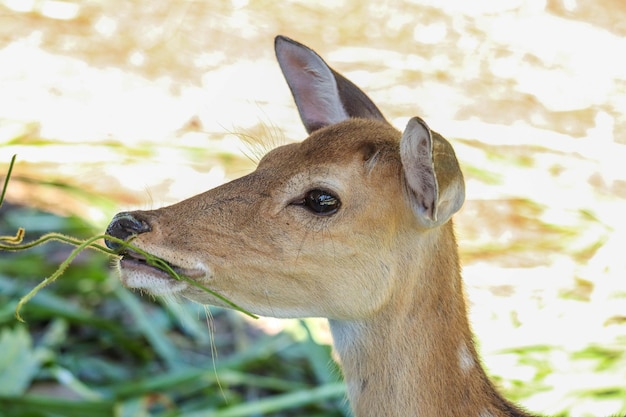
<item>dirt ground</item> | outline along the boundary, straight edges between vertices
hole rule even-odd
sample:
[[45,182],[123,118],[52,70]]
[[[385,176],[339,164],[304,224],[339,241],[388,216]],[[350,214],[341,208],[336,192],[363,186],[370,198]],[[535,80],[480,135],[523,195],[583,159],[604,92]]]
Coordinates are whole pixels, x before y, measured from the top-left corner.
[[[591,338],[599,343],[624,343],[624,327],[606,325],[608,319],[626,316],[623,296],[626,292],[626,223],[622,220],[626,209],[626,2],[615,0],[386,1],[248,1],[0,0],[0,170],[4,172],[12,153],[19,156],[8,200],[44,207],[58,213],[76,213],[104,226],[115,211],[136,207],[155,207],[187,197],[250,171],[255,165],[243,155],[252,151],[240,143],[237,133],[265,137],[270,146],[306,137],[273,55],[273,36],[284,34],[315,48],[333,67],[358,83],[373,99],[398,128],[416,114],[453,142],[466,174],[468,202],[456,218],[475,324],[484,351],[494,351],[509,343],[568,343],[573,346]],[[548,302],[568,291],[581,296],[585,303]],[[501,320],[484,321],[496,311]],[[556,378],[571,379],[566,369]],[[511,330],[511,315],[520,325]],[[49,185],[60,183],[71,185],[62,189]],[[496,358],[488,366],[499,367]]]

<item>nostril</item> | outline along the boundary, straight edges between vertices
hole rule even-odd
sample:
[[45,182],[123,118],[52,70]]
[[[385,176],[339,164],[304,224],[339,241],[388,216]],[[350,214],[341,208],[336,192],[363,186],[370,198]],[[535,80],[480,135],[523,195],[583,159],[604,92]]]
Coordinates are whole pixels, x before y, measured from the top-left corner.
[[[151,230],[150,225],[145,221],[138,218],[130,212],[122,212],[115,215],[108,227],[107,226],[106,234],[121,240],[125,241],[137,235]],[[116,251],[120,250],[122,246],[120,243],[107,239],[105,239],[105,243],[108,248]]]

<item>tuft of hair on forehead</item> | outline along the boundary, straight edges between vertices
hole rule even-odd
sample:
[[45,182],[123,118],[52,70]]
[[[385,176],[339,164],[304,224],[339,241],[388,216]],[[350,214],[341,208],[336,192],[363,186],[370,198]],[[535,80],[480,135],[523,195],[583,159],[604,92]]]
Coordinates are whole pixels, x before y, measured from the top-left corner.
[[273,123],[264,121],[260,121],[255,126],[247,128],[239,128],[229,132],[239,138],[243,145],[241,151],[246,157],[256,164],[270,151],[278,147],[293,142],[288,140],[281,129]]

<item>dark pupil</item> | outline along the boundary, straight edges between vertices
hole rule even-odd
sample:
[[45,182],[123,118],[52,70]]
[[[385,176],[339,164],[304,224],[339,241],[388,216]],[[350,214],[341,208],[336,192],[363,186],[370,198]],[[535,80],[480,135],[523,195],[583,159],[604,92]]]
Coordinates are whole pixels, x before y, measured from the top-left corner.
[[312,190],[307,194],[306,199],[306,205],[312,210],[317,213],[324,214],[328,214],[338,209],[339,204],[339,200],[332,195],[324,191],[320,190]]

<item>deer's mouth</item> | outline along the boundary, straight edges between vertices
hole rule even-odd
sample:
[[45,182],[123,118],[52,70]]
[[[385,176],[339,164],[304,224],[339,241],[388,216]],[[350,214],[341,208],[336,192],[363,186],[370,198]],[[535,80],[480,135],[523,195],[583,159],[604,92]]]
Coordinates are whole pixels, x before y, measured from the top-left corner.
[[[189,286],[187,279],[195,280],[205,275],[204,271],[196,268],[184,268],[176,265],[166,260],[161,259],[159,266],[142,255],[130,249],[123,253],[119,263],[120,274],[122,283],[127,287],[145,290],[155,295],[161,295],[175,293],[182,291]],[[169,271],[175,272],[180,278],[179,279]]]

